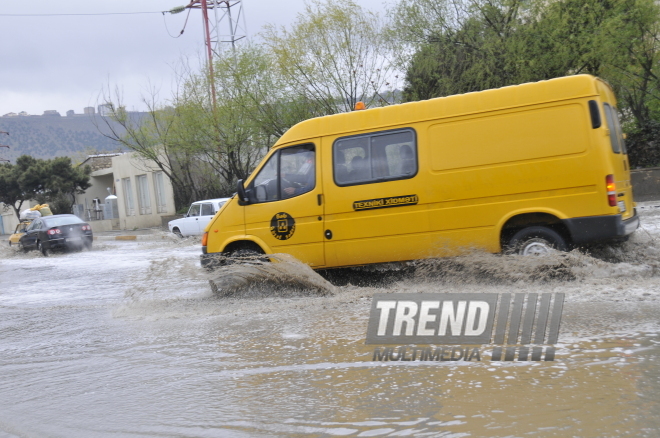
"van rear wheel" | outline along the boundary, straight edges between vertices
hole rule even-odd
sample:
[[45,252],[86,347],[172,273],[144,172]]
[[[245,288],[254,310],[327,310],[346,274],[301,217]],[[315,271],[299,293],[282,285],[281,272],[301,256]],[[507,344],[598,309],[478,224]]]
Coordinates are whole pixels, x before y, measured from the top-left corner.
[[544,255],[549,253],[554,250],[565,251],[569,248],[564,238],[557,232],[549,228],[542,226],[532,226],[521,230],[514,234],[509,243],[508,248],[508,252],[521,255]]

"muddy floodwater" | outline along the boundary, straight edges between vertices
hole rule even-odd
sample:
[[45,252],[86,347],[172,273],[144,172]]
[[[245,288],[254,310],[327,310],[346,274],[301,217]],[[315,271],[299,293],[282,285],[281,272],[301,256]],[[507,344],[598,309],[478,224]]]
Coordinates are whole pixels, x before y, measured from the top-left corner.
[[[261,273],[246,273],[246,266],[232,266],[223,270],[225,296],[212,292],[208,276],[199,266],[200,245],[193,239],[127,242],[97,242],[94,250],[43,257],[35,253],[21,253],[5,244],[0,248],[0,437],[300,437],[351,436],[536,437],[660,437],[660,208],[647,206],[639,210],[643,226],[626,244],[533,258],[474,253],[451,259],[424,261],[405,271],[355,272],[333,285],[293,260],[274,264]],[[488,345],[479,346],[482,360],[436,361],[373,361],[374,346],[364,344],[373,294],[390,293],[564,293],[565,301],[554,361],[492,361]]]

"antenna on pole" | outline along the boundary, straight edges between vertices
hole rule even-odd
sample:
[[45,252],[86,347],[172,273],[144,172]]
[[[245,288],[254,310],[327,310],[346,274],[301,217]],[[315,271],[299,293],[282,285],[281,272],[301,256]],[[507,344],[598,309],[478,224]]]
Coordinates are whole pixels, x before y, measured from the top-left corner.
[[[214,54],[219,57],[220,49],[220,43],[230,43],[233,51],[236,47],[236,43],[242,39],[247,38],[247,33],[244,14],[241,0],[193,0],[184,8],[195,9],[201,9],[202,13],[204,38],[206,48],[212,99],[215,108],[216,98],[214,81],[213,60]],[[224,22],[229,33],[223,33],[221,29]]]

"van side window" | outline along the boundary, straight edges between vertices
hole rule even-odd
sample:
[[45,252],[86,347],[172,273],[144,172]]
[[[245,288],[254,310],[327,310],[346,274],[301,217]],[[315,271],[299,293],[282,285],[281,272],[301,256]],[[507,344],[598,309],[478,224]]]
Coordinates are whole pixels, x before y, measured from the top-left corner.
[[255,178],[252,184],[252,189],[249,194],[250,200],[254,203],[267,202],[279,199],[278,192],[277,170],[279,166],[279,151],[270,157],[266,164],[262,168],[259,173]]
[[626,146],[625,144],[625,140],[623,136],[623,132],[621,127],[618,109],[614,107],[612,107],[612,111],[614,122],[615,127],[617,132],[617,136],[621,147],[621,150],[623,154],[627,154]]
[[333,146],[333,165],[334,179],[337,185],[342,186],[411,178],[417,173],[417,150],[414,130],[409,129],[397,131],[390,131],[337,139]]
[[259,172],[248,189],[248,195],[252,203],[259,203],[291,198],[308,192],[314,189],[316,181],[315,162],[315,150],[313,145],[303,145],[282,149],[273,154]]
[[607,126],[610,131],[610,142],[612,145],[612,151],[616,154],[621,154],[621,146],[619,143],[619,136],[617,131],[615,119],[618,121],[617,114],[613,111],[611,106],[607,103],[603,103],[603,107],[605,110],[605,117],[607,120]]

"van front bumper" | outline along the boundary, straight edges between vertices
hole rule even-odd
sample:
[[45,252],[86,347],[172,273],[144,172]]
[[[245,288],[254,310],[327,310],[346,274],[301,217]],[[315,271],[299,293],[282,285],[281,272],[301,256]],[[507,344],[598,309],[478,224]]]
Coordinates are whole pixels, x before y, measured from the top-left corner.
[[574,218],[562,220],[570,232],[572,240],[574,244],[579,244],[609,240],[625,237],[634,232],[639,226],[639,217],[635,210],[633,215],[630,219],[623,220],[621,215],[598,216]]

